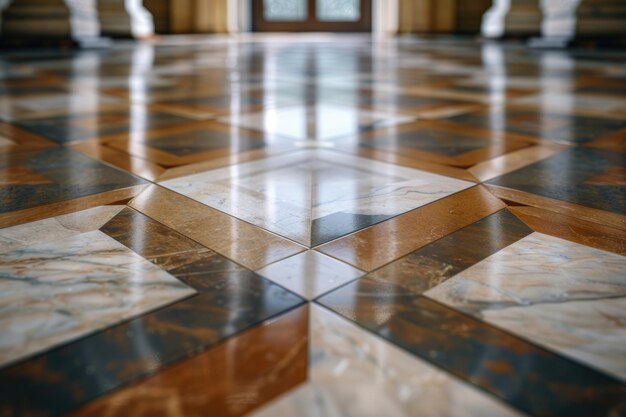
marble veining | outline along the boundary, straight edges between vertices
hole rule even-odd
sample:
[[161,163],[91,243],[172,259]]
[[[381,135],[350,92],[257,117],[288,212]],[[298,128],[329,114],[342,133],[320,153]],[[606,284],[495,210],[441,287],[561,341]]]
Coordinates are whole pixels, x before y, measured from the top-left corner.
[[6,365],[59,344],[64,343],[129,318],[194,294],[194,290],[100,231],[92,231],[62,239],[2,252],[0,272],[0,365]]
[[626,279],[626,257],[539,233],[533,233],[480,262],[425,293],[428,297],[481,318],[504,329],[625,380],[626,376]]
[[472,183],[412,169],[323,150],[310,150],[272,157],[261,160],[165,181],[161,185],[209,206],[308,246],[315,246],[394,216],[422,206],[472,186]]
[[309,382],[285,395],[252,415],[256,417],[389,417],[404,416],[408,417],[491,416],[510,417],[523,415],[438,369],[365,331],[321,307],[313,305],[311,309],[311,336],[309,356],[310,367]]
[[84,233],[98,229],[120,212],[125,207],[122,205],[111,205],[109,206],[101,206],[77,212],[6,228],[0,230],[0,252],[4,252],[28,245],[39,244],[78,235]]

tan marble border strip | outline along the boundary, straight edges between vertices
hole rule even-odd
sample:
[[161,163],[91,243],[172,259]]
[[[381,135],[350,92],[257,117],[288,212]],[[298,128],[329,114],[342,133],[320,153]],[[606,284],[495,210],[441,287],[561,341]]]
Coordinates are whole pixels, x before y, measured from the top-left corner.
[[65,201],[48,204],[17,211],[6,213],[0,215],[0,228],[12,226],[42,219],[52,217],[83,210],[97,206],[119,202],[133,197],[142,191],[146,185],[135,186],[106,192]]
[[[507,131],[505,130],[492,130],[455,121],[441,120],[436,120],[436,126],[440,128],[444,128],[467,134],[481,135],[485,137],[501,140],[513,140],[534,143],[540,145],[545,145],[550,146],[556,144],[570,145],[567,142],[545,139],[533,135]],[[488,108],[475,112],[477,114],[482,114],[490,112]],[[506,110],[503,106],[502,111]],[[497,138],[493,138],[495,134]]]
[[507,206],[491,194],[482,186],[476,186],[394,218],[316,248],[321,252],[350,264],[368,272],[376,269],[436,240],[502,209]]
[[[447,166],[415,159],[407,156],[371,149],[362,148],[354,152],[349,152],[359,156],[393,164],[421,170],[450,177],[475,182],[479,182],[479,180],[465,169]],[[347,152],[340,149],[334,149],[337,151]]]
[[606,135],[602,136],[584,144],[583,146],[586,147],[602,149],[618,152],[626,152],[626,128],[610,133]]
[[622,230],[626,230],[626,216],[597,209],[587,207],[576,204],[541,196],[536,195],[491,184],[484,185],[496,196],[506,201],[509,201],[524,205],[540,208],[553,212],[578,218],[587,221],[604,225]]
[[487,181],[494,178],[516,170],[531,164],[548,158],[569,148],[569,146],[561,145],[553,145],[549,146],[535,146],[519,150],[479,163],[467,170],[481,181]]
[[286,150],[282,152],[271,152],[266,149],[260,149],[244,152],[210,160],[169,169],[162,175],[158,178],[158,182],[194,174],[206,171],[225,167],[231,165],[257,160],[263,158],[293,151],[296,152],[301,149],[296,149],[290,150]]
[[597,224],[562,214],[552,212],[533,207],[521,206],[515,207],[508,207],[511,212],[535,231],[568,240],[595,248],[617,253],[626,256],[626,231],[603,225]]
[[36,134],[5,122],[0,122],[0,136],[4,136],[12,142],[6,146],[11,150],[16,149],[29,149],[34,148],[36,149],[57,146],[56,144]]
[[144,192],[130,202],[129,206],[230,259],[252,270],[257,270],[269,264],[304,251],[306,248],[294,242],[242,221],[176,193],[155,185],[150,185]]
[[626,117],[626,111],[622,110],[592,110],[580,107],[571,109],[545,108],[542,104],[518,103],[507,103],[507,107],[516,109],[531,110],[545,113],[567,115],[573,115],[594,117],[622,120]]

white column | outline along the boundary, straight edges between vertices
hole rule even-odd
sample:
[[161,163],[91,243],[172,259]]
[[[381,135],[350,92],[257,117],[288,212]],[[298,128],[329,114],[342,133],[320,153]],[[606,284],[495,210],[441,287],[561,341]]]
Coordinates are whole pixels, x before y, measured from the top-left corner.
[[542,13],[538,0],[494,0],[493,6],[484,14],[481,30],[484,37],[491,38],[499,38],[509,36],[527,36],[539,34],[541,29]]

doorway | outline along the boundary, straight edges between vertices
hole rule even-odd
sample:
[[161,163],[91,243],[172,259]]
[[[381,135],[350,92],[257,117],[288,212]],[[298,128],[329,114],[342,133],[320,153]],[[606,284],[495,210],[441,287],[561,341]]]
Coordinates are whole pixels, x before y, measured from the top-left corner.
[[273,31],[302,32],[370,32],[372,28],[372,9],[371,0],[253,0],[253,29],[260,32]]

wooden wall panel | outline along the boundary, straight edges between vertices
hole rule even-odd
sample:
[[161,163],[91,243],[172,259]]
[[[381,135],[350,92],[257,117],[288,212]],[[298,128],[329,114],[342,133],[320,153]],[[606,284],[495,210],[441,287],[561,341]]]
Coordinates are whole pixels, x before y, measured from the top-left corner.
[[158,34],[164,34],[171,33],[170,22],[170,0],[144,0],[144,6],[150,11],[153,16],[155,28],[155,32]]
[[170,18],[170,27],[172,33],[223,33],[227,32],[227,0],[169,0]]

